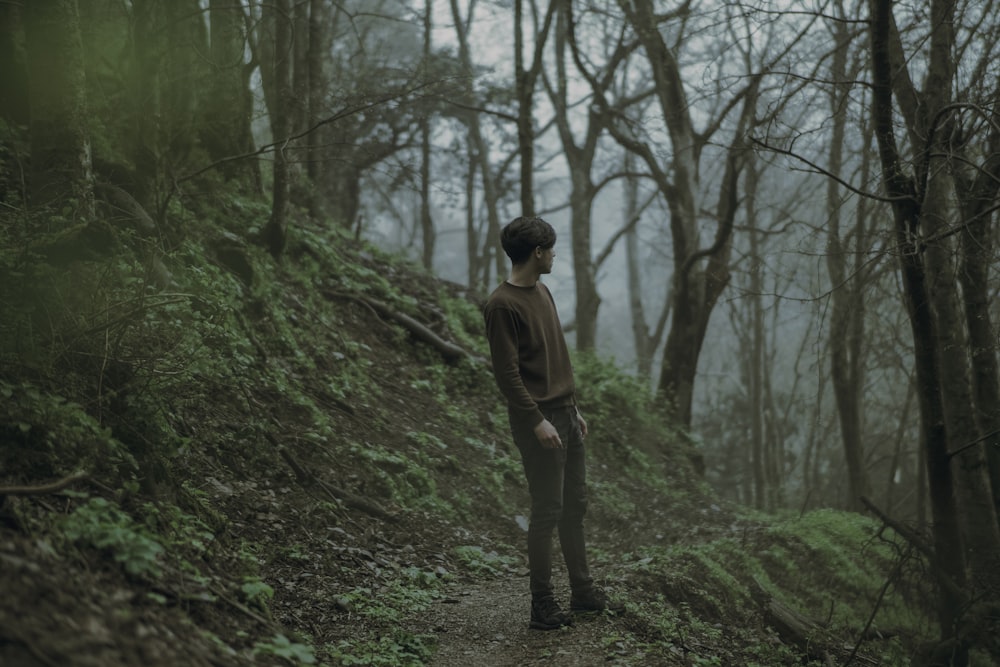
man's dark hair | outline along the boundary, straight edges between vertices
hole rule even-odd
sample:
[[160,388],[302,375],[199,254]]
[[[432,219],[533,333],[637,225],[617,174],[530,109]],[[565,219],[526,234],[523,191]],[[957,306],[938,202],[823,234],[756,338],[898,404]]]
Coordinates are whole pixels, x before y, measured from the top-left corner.
[[503,228],[500,239],[503,249],[514,265],[519,265],[525,263],[537,247],[544,249],[552,248],[556,241],[556,233],[553,227],[540,217],[523,216],[516,218]]

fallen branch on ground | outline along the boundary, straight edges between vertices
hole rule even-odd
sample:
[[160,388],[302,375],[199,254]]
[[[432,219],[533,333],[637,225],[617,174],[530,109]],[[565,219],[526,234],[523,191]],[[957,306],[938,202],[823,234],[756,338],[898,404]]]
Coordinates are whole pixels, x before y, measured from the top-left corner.
[[295,473],[298,481],[303,484],[311,482],[317,485],[336,502],[342,502],[349,507],[366,513],[370,515],[395,524],[400,521],[399,517],[385,510],[379,506],[334,485],[328,484],[306,470],[287,449],[282,446],[271,434],[265,432],[265,437],[277,448],[278,452]]
[[[834,656],[842,660],[847,652],[842,644],[826,630],[823,625],[776,600],[772,596],[757,579],[752,578],[751,596],[757,604],[763,608],[766,621],[778,634],[782,641],[794,646],[811,659],[820,661],[825,665],[833,666],[838,663]],[[872,660],[864,656],[855,655],[851,658],[856,662],[875,665]]]
[[366,305],[378,316],[392,321],[402,326],[419,340],[430,345],[435,348],[446,362],[455,363],[464,358],[476,363],[486,363],[485,359],[473,355],[457,345],[445,340],[425,325],[406,314],[396,311],[386,304],[370,298],[355,294],[327,290],[323,293],[330,298],[347,298]]
[[57,481],[46,484],[34,486],[18,486],[0,487],[0,498],[7,495],[46,495],[58,492],[68,487],[77,482],[89,478],[88,473],[80,471]]

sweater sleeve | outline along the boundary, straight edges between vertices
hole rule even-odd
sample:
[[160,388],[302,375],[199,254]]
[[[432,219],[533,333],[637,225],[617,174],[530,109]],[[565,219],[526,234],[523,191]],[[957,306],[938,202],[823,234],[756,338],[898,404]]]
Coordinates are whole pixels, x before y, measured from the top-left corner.
[[513,312],[503,307],[493,307],[487,309],[484,314],[495,380],[501,392],[507,400],[509,407],[529,424],[535,426],[545,420],[543,415],[527,390],[520,373],[518,351],[519,345],[517,320]]

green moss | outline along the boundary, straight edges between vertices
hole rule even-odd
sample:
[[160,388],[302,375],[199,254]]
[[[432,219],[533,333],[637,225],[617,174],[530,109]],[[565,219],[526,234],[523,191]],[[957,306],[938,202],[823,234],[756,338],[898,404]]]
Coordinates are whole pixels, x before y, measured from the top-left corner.
[[[664,604],[642,609],[655,627],[671,627],[675,606],[685,610],[687,627],[696,619],[720,619],[734,627],[746,624],[747,619],[764,615],[754,595],[757,583],[778,602],[825,625],[826,631],[851,643],[879,603],[873,626],[918,637],[929,632],[929,618],[900,585],[892,586],[880,601],[880,594],[895,564],[896,546],[876,539],[877,526],[863,516],[827,510],[786,519],[765,521],[738,536],[718,538],[702,544],[642,549],[634,566],[661,593]],[[738,664],[793,664],[793,651],[781,646],[748,645]],[[865,650],[875,652],[885,664],[899,664],[899,646],[889,643],[879,646],[866,646]]]

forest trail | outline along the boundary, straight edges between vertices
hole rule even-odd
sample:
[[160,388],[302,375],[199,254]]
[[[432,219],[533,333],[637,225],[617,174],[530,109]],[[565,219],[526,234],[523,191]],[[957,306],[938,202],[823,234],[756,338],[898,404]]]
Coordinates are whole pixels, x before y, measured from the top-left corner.
[[[635,665],[650,664],[643,656],[627,655],[623,644],[616,644],[615,636],[626,632],[626,618],[603,615],[575,616],[573,626],[555,631],[530,630],[528,626],[530,601],[526,578],[511,575],[471,581],[456,581],[448,585],[443,596],[417,618],[411,619],[408,630],[416,633],[432,635],[436,638],[437,651],[429,664],[435,667],[519,667],[525,665],[544,665],[554,667],[591,667],[611,665]],[[569,591],[557,589],[556,594],[565,609],[568,605]]]

